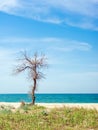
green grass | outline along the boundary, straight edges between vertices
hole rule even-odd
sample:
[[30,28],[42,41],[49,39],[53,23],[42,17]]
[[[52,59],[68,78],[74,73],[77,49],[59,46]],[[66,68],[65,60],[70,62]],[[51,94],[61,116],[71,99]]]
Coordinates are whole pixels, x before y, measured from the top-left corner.
[[50,110],[45,108],[41,106],[30,106],[26,105],[14,112],[11,112],[11,111],[7,109],[8,110],[2,109],[4,110],[0,110],[0,130],[98,130],[98,111],[94,110],[88,110],[81,108],[82,109],[74,108],[68,108],[52,109]]

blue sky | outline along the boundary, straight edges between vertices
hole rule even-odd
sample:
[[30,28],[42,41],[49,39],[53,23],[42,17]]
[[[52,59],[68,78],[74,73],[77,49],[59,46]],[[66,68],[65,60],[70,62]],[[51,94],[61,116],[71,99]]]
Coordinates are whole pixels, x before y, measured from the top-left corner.
[[61,0],[49,0],[51,1],[43,0],[0,0],[0,93],[24,93],[29,92],[30,88],[29,86],[33,83],[26,79],[28,75],[22,74],[16,76],[12,76],[12,71],[15,65],[17,65],[16,58],[20,55],[18,55],[21,50],[28,50],[29,54],[33,54],[34,52],[45,53],[48,58],[49,68],[45,71],[46,79],[44,79],[38,83],[38,87],[37,92],[40,93],[98,93],[98,0],[80,0],[82,1],[76,0]]

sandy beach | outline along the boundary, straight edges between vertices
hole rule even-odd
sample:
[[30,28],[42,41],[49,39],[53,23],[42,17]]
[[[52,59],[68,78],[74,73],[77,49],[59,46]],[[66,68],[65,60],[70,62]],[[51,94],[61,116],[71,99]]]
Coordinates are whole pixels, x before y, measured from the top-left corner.
[[[98,103],[36,103],[36,105],[43,106],[50,109],[55,108],[67,107],[72,108],[83,108],[90,109],[94,109],[98,110]],[[4,102],[0,102],[0,106],[4,105],[5,106],[11,106],[15,108],[16,109],[20,107],[21,103],[17,103],[13,102],[14,103]]]
[[75,108],[73,107],[80,108],[93,109],[94,109],[98,110],[98,104],[97,103],[93,104],[95,103],[38,103],[38,105],[45,106],[47,108],[57,108],[66,107]]

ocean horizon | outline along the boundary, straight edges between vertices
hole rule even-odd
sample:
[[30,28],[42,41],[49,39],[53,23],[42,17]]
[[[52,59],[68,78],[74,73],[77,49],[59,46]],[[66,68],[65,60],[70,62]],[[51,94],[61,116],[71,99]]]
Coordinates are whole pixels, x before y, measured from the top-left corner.
[[[57,95],[57,93],[53,94],[52,92],[52,94],[48,93],[40,93],[38,94],[39,93],[35,94],[36,98],[36,103],[98,103],[98,94],[69,94],[65,93],[64,95],[64,93],[62,94],[58,93]],[[19,93],[15,94],[0,94],[0,102],[20,102],[24,101],[25,102],[31,102],[31,96],[28,94],[22,94],[24,93],[20,94],[21,93],[17,94]]]

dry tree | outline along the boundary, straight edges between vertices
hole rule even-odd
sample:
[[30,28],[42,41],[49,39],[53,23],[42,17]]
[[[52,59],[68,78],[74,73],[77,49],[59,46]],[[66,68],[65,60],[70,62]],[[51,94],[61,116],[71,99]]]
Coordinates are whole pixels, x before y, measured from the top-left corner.
[[28,72],[28,76],[33,82],[31,93],[32,97],[32,103],[30,104],[34,105],[35,103],[35,91],[37,87],[37,83],[39,79],[40,81],[40,79],[45,78],[44,73],[43,74],[42,69],[46,68],[48,67],[47,60],[46,56],[42,54],[42,55],[39,56],[37,53],[34,53],[33,57],[28,56],[26,51],[22,51],[24,52],[21,52],[22,56],[21,60],[20,58],[18,59],[21,63],[17,65],[14,69],[14,74],[18,74],[22,72],[26,71]]

